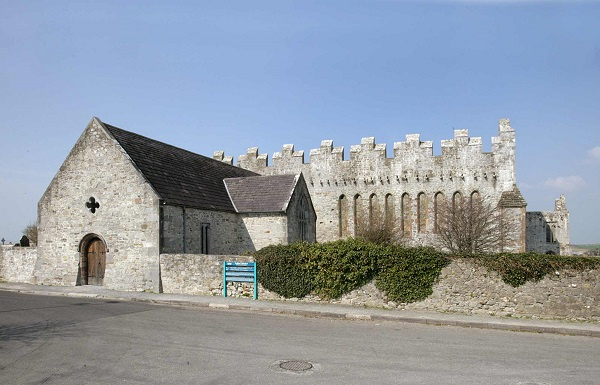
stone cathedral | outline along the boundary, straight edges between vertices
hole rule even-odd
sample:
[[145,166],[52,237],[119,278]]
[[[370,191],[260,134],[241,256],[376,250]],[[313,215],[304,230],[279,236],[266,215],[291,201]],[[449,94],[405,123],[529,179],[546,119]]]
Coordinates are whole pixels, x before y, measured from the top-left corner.
[[502,210],[502,218],[515,225],[499,251],[512,252],[533,251],[550,254],[569,253],[569,215],[564,196],[557,199],[555,211],[527,213],[525,200],[517,188],[515,161],[515,132],[508,119],[500,119],[497,137],[492,138],[492,152],[482,152],[482,138],[470,138],[467,130],[456,130],[453,139],[442,141],[442,154],[434,157],[432,142],[422,141],[419,135],[407,135],[405,141],[394,143],[393,158],[386,157],[386,144],[376,144],[374,138],[366,138],[350,149],[350,159],[344,159],[344,151],[328,139],[310,153],[310,162],[305,162],[304,153],[289,145],[273,155],[272,164],[268,164],[268,156],[253,148],[238,158],[238,167],[220,150],[210,158],[127,131],[93,118],[67,157],[38,203],[38,241],[33,283],[56,285],[105,285],[114,289],[160,291],[161,275],[160,266],[161,254],[186,254],[239,255],[254,251],[271,244],[288,244],[296,241],[323,242],[355,236],[358,218],[364,218],[365,213],[382,212],[400,228],[407,243],[414,245],[434,245],[442,205],[450,199],[479,197],[495,204]]

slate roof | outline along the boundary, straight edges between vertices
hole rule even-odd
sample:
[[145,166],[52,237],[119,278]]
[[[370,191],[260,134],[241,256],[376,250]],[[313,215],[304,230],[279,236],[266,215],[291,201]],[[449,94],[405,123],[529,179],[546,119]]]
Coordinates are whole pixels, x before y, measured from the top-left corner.
[[107,130],[117,141],[129,156],[135,165],[156,191],[165,204],[211,210],[236,212],[224,185],[223,179],[259,175],[253,172],[240,168],[173,146],[136,134],[102,122]]
[[286,175],[259,176],[240,178],[229,178],[224,180],[225,184],[235,208],[238,213],[264,213],[285,212],[298,180],[299,175]]
[[504,191],[501,195],[498,205],[501,207],[510,208],[519,208],[526,207],[527,205],[526,201],[517,187],[514,183],[512,191]]

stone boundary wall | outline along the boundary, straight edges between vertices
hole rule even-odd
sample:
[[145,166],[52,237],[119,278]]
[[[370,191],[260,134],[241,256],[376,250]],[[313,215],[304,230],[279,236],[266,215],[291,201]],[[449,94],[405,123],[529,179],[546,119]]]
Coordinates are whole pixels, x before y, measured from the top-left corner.
[[529,282],[515,288],[503,282],[499,274],[463,261],[455,261],[443,270],[431,296],[421,302],[397,306],[401,308],[420,310],[429,310],[505,316],[545,318],[558,318],[600,321],[600,270],[590,270],[582,272],[563,270],[548,275],[538,282]]
[[36,247],[0,247],[0,279],[8,282],[25,283],[32,283],[33,275],[38,253]]
[[[223,285],[223,261],[248,262],[253,261],[253,256],[223,255],[185,254],[160,254],[160,263],[161,285],[163,293],[203,295],[222,295]],[[228,286],[228,295],[233,296],[252,296],[252,284],[230,283]]]
[[[504,283],[499,274],[465,261],[455,261],[443,269],[430,297],[422,301],[408,304],[391,302],[372,282],[337,299],[328,302],[358,306],[379,307],[392,309],[423,310],[518,317],[576,319],[590,321],[600,321],[600,269],[581,272],[561,270],[547,276],[539,282],[529,282],[516,288]],[[222,295],[222,265],[224,261],[244,262],[253,260],[252,256],[179,254],[161,254],[160,261],[163,293],[203,295]],[[33,247],[0,248],[0,279],[10,282],[31,283],[38,251]],[[265,300],[315,302],[326,302],[317,296],[310,296],[300,299],[285,299],[259,286],[259,298]],[[229,283],[228,294],[235,297],[252,297],[252,284]]]
[[[503,282],[499,274],[464,261],[455,261],[442,270],[438,280],[434,286],[432,295],[423,301],[412,303],[396,303],[388,300],[384,294],[376,288],[374,281],[331,302],[359,306],[380,307],[393,309],[420,310],[428,310],[442,312],[453,312],[477,315],[489,315],[515,317],[552,318],[592,321],[600,321],[600,270],[592,270],[580,272],[560,270],[537,282],[530,282],[515,288]],[[283,299],[272,292],[267,295],[261,293],[262,298]],[[318,297],[303,298],[301,301],[321,301]]]
[[[393,309],[422,310],[519,317],[578,319],[590,321],[600,321],[600,269],[582,272],[566,271],[559,271],[547,276],[539,282],[529,282],[516,288],[504,283],[498,274],[465,261],[455,261],[443,269],[438,281],[434,286],[432,295],[423,301],[407,304],[390,302],[383,293],[378,290],[372,282],[337,299],[328,302],[358,306],[379,307]],[[169,256],[162,254],[161,265],[163,288],[164,293],[174,293],[212,295],[222,295],[222,264],[224,260],[241,261],[251,261],[253,257],[178,254]],[[264,300],[314,302],[327,302],[316,296],[310,296],[300,299],[286,299],[259,286],[259,298]],[[248,284],[232,284],[227,288],[231,296],[252,296],[252,287]]]

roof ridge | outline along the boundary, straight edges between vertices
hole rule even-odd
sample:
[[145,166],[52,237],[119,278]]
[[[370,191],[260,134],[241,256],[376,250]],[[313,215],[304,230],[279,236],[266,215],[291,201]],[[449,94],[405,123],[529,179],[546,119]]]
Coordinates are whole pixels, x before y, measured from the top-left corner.
[[224,178],[257,176],[257,173],[172,145],[105,123],[97,119],[130,159],[132,163],[154,189],[165,204],[218,211],[236,212],[236,209],[223,182]]
[[154,142],[182,151],[186,152],[193,155],[202,157],[210,160],[215,162],[224,163],[222,162],[207,156],[180,147],[151,138],[119,127],[112,125],[108,123],[102,122],[105,126],[110,127],[114,129],[120,130],[126,133]]

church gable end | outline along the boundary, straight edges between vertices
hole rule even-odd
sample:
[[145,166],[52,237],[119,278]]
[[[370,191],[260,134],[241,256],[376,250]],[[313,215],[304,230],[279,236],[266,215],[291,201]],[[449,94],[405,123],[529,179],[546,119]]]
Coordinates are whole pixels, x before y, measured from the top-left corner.
[[106,262],[102,284],[117,289],[158,289],[159,197],[132,163],[126,153],[108,133],[99,119],[93,118],[69,154],[38,204],[39,234],[38,244],[39,256],[34,274],[37,283],[73,285],[87,282],[81,276],[82,263],[86,261],[82,255],[81,242],[92,235],[102,240],[106,249]]

